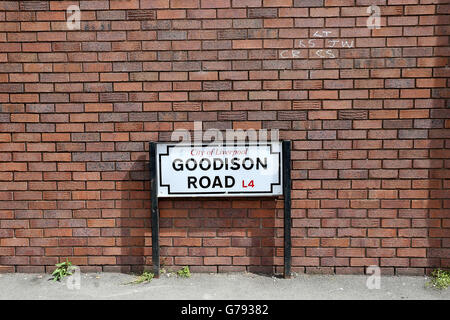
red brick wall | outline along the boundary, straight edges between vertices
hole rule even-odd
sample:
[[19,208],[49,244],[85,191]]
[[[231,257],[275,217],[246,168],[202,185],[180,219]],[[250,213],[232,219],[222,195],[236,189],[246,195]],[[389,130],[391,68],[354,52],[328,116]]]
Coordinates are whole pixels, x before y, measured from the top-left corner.
[[[280,138],[293,140],[292,166],[293,192],[293,270],[299,272],[362,273],[367,265],[379,265],[386,274],[422,274],[436,267],[450,267],[449,163],[450,150],[448,70],[448,0],[115,0],[107,1],[0,1],[0,272],[40,272],[52,270],[54,264],[68,257],[85,271],[133,271],[151,265],[150,197],[147,166],[149,141],[167,141],[175,128],[193,128],[193,121],[203,121],[203,128],[253,128],[280,129]],[[268,198],[161,200],[162,263],[171,269],[188,264],[193,271],[282,271],[282,201]],[[66,8],[73,3],[81,7],[81,31],[66,29]],[[372,30],[366,27],[368,5],[381,6],[381,28]]]

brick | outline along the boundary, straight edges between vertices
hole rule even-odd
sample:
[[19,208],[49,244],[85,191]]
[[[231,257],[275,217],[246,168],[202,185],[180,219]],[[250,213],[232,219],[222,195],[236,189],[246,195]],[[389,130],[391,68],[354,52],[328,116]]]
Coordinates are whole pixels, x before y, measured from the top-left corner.
[[200,0],[201,2],[201,8],[207,8],[205,9],[212,8],[227,8],[231,6],[231,4],[230,0]]
[[249,9],[248,10],[248,18],[276,18],[278,15],[278,10],[275,8],[251,8]]
[[49,2],[47,1],[20,1],[20,7],[19,5],[20,10],[30,10],[34,11],[39,10],[49,10]]
[[158,31],[157,36],[159,41],[160,40],[186,40],[187,38],[187,32],[185,31]]
[[156,11],[154,10],[127,10],[126,13],[126,19],[131,21],[148,20],[152,20],[156,19]]

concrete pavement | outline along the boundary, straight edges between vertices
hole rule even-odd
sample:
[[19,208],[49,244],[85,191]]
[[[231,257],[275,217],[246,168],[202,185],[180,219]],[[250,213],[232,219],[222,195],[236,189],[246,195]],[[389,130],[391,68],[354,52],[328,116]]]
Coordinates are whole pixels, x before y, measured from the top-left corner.
[[153,279],[150,283],[134,284],[125,284],[137,279],[131,275],[115,273],[90,273],[81,275],[78,288],[68,286],[66,281],[56,282],[50,281],[51,276],[47,274],[0,274],[0,299],[68,299],[72,300],[83,299],[150,299],[168,300],[201,299],[238,300],[247,299],[252,300],[331,299],[335,300],[348,299],[366,300],[371,299],[380,299],[399,300],[404,299],[423,300],[436,299],[450,300],[450,289],[441,291],[425,287],[427,277],[389,276],[381,276],[380,289],[369,290],[365,284],[369,276],[349,275],[297,275],[290,279],[284,279],[247,273],[213,274],[192,274],[191,278],[180,278],[174,275],[163,275],[158,279]]

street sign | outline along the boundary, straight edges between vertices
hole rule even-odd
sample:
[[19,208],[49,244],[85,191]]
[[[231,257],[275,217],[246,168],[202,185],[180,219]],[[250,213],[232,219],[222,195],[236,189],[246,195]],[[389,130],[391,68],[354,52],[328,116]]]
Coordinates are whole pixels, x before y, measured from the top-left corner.
[[208,145],[160,143],[156,145],[157,183],[158,197],[183,197],[258,196],[277,196],[283,194],[282,173],[282,142],[270,142],[268,143],[255,143],[226,145]]

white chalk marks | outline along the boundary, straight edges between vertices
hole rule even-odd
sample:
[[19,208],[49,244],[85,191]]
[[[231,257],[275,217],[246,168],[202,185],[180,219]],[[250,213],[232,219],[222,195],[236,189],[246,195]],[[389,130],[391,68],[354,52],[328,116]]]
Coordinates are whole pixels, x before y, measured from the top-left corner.
[[338,49],[350,48],[354,47],[354,39],[340,39],[333,37],[328,38],[335,31],[325,30],[316,30],[310,39],[300,39],[295,41],[295,49],[285,50],[280,50],[279,55],[282,59],[321,59],[333,59],[338,57],[339,53]]

